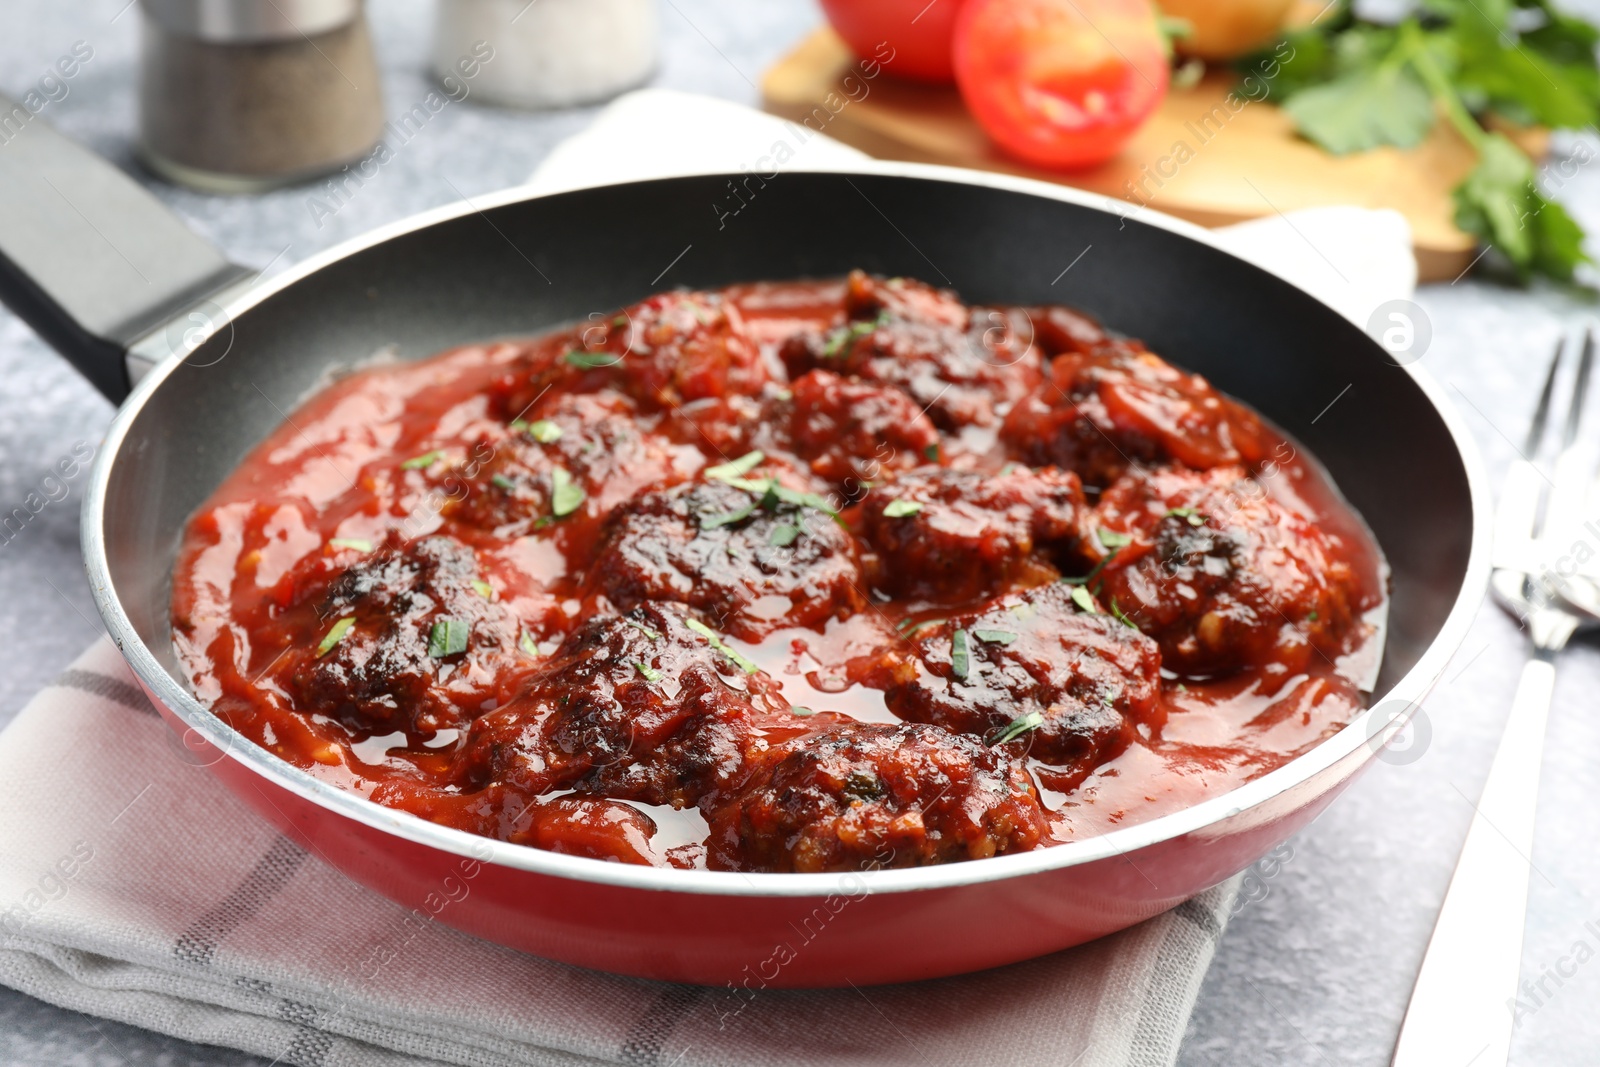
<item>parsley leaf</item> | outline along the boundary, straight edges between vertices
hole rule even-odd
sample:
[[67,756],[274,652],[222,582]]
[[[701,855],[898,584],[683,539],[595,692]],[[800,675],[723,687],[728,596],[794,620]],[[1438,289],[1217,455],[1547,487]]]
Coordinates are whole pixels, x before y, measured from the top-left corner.
[[924,505],[920,502],[897,498],[885,506],[882,514],[887,518],[899,518],[914,515],[923,510]]
[[952,633],[951,664],[952,674],[958,678],[964,680],[968,678],[970,670],[970,655],[968,635],[965,629],[957,629]]
[[766,459],[765,454],[759,450],[754,450],[735,460],[707,468],[703,473],[706,478],[725,481],[742,478]]
[[465,652],[468,646],[469,626],[467,621],[446,617],[436,620],[430,631],[428,653],[431,658],[441,658]]
[[719,634],[698,620],[691,618],[685,620],[685,626],[706,638],[713,648],[720,652],[747,673],[754,674],[760,671],[759,666],[726,644]]
[[1335,155],[1366,151],[1386,145],[1410,148],[1422,142],[1437,122],[1433,100],[1418,78],[1402,63],[1385,63],[1372,70],[1358,70],[1293,95],[1283,107],[1296,124],[1300,133]]
[[355,623],[355,618],[351,616],[337,620],[319,644],[316,655],[320,658],[325,655],[343,640]]
[[1045,719],[1042,713],[1035,710],[1013,720],[1006,726],[999,731],[991,745],[996,746],[1010,742],[1027,733],[1037,729],[1044,724]]
[[433,450],[405,461],[401,465],[402,470],[420,470],[429,467],[439,460],[444,453],[440,450]]
[[621,362],[622,357],[614,353],[606,352],[591,352],[583,350],[569,350],[564,356],[565,361],[570,365],[583,369],[594,369],[610,367]]
[[509,428],[515,431],[527,432],[536,442],[548,444],[560,439],[564,432],[559,425],[547,419],[540,419],[528,424],[520,420],[514,421]]
[[551,481],[552,485],[551,500],[552,515],[557,518],[565,517],[578,509],[587,497],[584,489],[574,481],[570,473],[560,466],[551,471]]

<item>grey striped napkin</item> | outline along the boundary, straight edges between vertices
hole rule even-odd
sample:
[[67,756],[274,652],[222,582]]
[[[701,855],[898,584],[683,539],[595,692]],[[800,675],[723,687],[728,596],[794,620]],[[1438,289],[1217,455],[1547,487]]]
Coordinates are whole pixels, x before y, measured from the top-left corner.
[[680,1067],[813,1065],[1072,1064],[1076,1067],[1165,1067],[1173,1062],[1193,1003],[1238,887],[1233,881],[1135,928],[1065,953],[971,976],[897,987],[762,993],[748,1001],[729,992],[609,976],[535,958],[460,934],[355,885],[261,821],[192,760],[142,696],[110,641],[101,641],[27,706],[0,739],[0,982],[58,1005],[204,1043],[229,1046],[302,1067],[384,1067],[422,1064]]

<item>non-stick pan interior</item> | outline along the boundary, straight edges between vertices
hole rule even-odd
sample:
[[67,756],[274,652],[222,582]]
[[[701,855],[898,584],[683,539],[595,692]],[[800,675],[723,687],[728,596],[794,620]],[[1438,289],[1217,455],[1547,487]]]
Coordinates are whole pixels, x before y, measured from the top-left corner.
[[836,276],[856,267],[953,286],[969,301],[1076,305],[1253,405],[1312,450],[1374,530],[1393,569],[1393,599],[1380,694],[1413,665],[1441,628],[1466,576],[1473,513],[1466,470],[1449,430],[1420,387],[1357,328],[1309,295],[1245,262],[1167,229],[1068,202],[962,182],[888,175],[786,174],[769,181],[744,176],[678,178],[571,192],[492,207],[407,232],[302,277],[243,313],[169,376],[136,414],[112,468],[102,525],[114,588],[139,635],[171,670],[167,599],[172,562],[185,520],[245,454],[333,372],[390,346],[403,358],[419,358],[457,344],[536,331],[614,310],[661,288],[719,286],[738,281]]

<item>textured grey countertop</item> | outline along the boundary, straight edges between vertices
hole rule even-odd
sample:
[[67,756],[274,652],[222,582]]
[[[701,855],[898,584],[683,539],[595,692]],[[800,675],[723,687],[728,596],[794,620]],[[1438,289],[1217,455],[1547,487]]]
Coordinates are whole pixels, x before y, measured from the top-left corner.
[[[1180,1062],[1188,1067],[1247,1064],[1385,1065],[1422,954],[1513,692],[1523,647],[1514,622],[1487,608],[1425,709],[1431,737],[1414,762],[1379,762],[1293,844],[1294,855],[1268,878],[1227,931],[1190,1026]],[[1592,844],[1600,818],[1600,717],[1592,713],[1600,682],[1600,653],[1583,640],[1562,660],[1543,779],[1523,970],[1530,1005],[1514,1040],[1514,1064],[1595,1063],[1600,1042],[1600,964],[1570,965],[1600,951],[1600,852]],[[449,201],[518,183],[559,140],[584,126],[592,110],[527,114],[467,106],[450,106],[338,214],[316,225],[303,188],[254,199],[210,198],[151,183],[161,198],[238,262],[275,270],[376,225]],[[1547,357],[1562,326],[1595,309],[1555,290],[1514,291],[1466,280],[1425,289],[1418,298],[1433,322],[1434,339],[1424,361],[1458,403],[1496,475],[1514,455]],[[87,591],[77,547],[80,474],[66,499],[49,505],[14,539],[0,544],[0,649],[0,725],[101,631]],[[0,44],[0,90],[19,95],[79,39],[95,53],[44,117],[130,170],[138,15],[119,0],[15,4]],[[97,446],[113,410],[17,320],[0,311],[0,512],[16,506],[79,441]],[[759,72],[820,18],[811,0],[673,0],[663,7],[664,62],[653,83],[754,103]],[[260,1064],[264,1061],[87,1018],[0,988],[0,1063],[9,1065]],[[427,93],[423,72],[431,4],[424,0],[377,0],[371,5],[391,115]],[[1560,192],[1592,231],[1600,234],[1600,177],[1589,167]],[[1362,398],[1349,395],[1326,415],[1360,425]]]

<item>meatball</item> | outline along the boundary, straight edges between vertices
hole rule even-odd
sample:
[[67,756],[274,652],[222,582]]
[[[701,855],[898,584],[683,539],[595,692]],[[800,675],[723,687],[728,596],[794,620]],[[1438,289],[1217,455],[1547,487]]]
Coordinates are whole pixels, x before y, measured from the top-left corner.
[[908,395],[897,390],[867,382],[849,380],[824,369],[805,374],[793,383],[788,422],[792,451],[809,462],[812,473],[853,496],[861,492],[886,471],[907,469],[938,455],[940,435],[929,418]]
[[[692,474],[704,462],[698,451],[677,444],[641,425],[634,402],[611,389],[592,394],[557,393],[547,397],[512,424],[512,435],[474,453],[489,457],[476,465],[465,492],[445,505],[442,512],[448,519],[510,539],[571,516],[594,520],[603,517],[643,487],[675,483]],[[452,472],[444,468],[439,475],[448,479]]]
[[655,295],[610,317],[592,316],[590,322],[557,336],[554,343],[534,344],[494,389],[502,412],[508,418],[522,415],[548,388],[559,386],[584,393],[609,386],[626,392],[650,411],[674,408],[686,402],[729,395],[756,394],[772,375],[768,360],[746,330],[738,307],[721,293],[680,291]]
[[1085,501],[1077,475],[1050,469],[1035,472],[1018,466],[998,475],[936,467],[925,467],[898,475],[874,491],[861,506],[859,525],[862,535],[883,559],[878,584],[893,595],[960,603],[1016,587],[1037,585],[1060,577],[1049,557],[1074,551],[1080,539]]
[[847,617],[866,605],[854,538],[836,523],[824,500],[791,487],[796,478],[786,471],[782,476],[715,477],[638,495],[608,519],[590,576],[598,591],[623,608],[648,600],[679,601],[702,612],[735,635],[752,641],[785,627],[820,627],[830,619]]
[[1109,341],[1059,355],[1051,362],[1049,378],[1011,410],[1001,429],[1001,438],[1014,458],[1034,465],[1053,464],[1077,472],[1087,485],[1103,490],[1129,466],[1174,461],[1196,469],[1259,462],[1264,450],[1260,420],[1247,409],[1217,392],[1204,378],[1177,369],[1135,342]]
[[856,871],[879,867],[911,867],[1029,850],[1044,841],[1048,828],[1036,792],[1021,764],[1002,751],[932,726],[838,723],[767,749],[754,758],[749,776],[724,803],[709,812],[708,867],[728,870],[798,872]]
[[457,766],[460,780],[476,789],[502,785],[532,796],[561,788],[597,793],[620,799],[681,807],[693,804],[740,772],[749,751],[762,743],[759,727],[764,720],[782,719],[787,707],[775,682],[724,653],[718,637],[679,605],[646,603],[623,615],[594,616],[575,630],[511,701],[474,721]]
[[409,543],[393,540],[340,573],[319,596],[307,595],[296,609],[305,613],[308,633],[291,654],[298,658],[280,671],[300,708],[328,715],[359,731],[382,733],[397,729],[421,735],[462,724],[480,705],[506,691],[532,662],[521,646],[522,623],[480,575],[473,550],[450,537],[432,536]]
[[1189,676],[1213,675],[1246,666],[1278,665],[1296,673],[1318,655],[1331,660],[1343,652],[1363,607],[1343,541],[1270,496],[1264,487],[1240,467],[1220,467],[1204,472],[1172,468],[1130,473],[1105,492],[1094,517],[1102,531],[1096,542],[1104,560],[1099,576],[1103,596],[1161,644],[1165,666]]
[[1162,714],[1159,699],[1161,655],[1155,642],[1112,616],[1098,611],[1093,601],[1061,582],[997,600],[981,611],[956,617],[920,631],[913,645],[887,649],[864,681],[885,691],[886,704],[898,716],[1017,747],[1044,762],[1066,769],[1075,782],[1126,748],[1141,725],[1152,731],[1160,726]]
[[1039,352],[1033,347],[1026,313],[969,309],[952,293],[906,279],[881,280],[856,271],[847,279],[844,322],[827,331],[805,331],[786,341],[781,355],[793,376],[819,367],[897,388],[906,394],[944,430],[995,425],[1008,407],[1035,386],[1041,377]]

